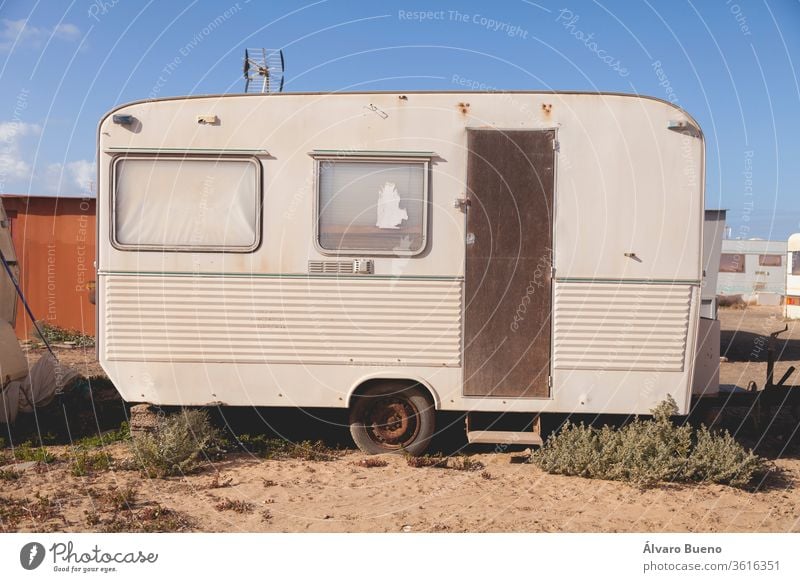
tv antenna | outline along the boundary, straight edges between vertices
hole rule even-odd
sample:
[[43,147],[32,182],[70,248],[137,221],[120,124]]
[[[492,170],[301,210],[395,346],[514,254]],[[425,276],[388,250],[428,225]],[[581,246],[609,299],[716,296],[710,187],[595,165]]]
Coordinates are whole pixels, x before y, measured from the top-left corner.
[[282,92],[284,81],[284,57],[281,49],[274,49],[258,48],[256,49],[245,49],[245,53],[243,69],[243,74],[245,81],[245,93],[269,93]]

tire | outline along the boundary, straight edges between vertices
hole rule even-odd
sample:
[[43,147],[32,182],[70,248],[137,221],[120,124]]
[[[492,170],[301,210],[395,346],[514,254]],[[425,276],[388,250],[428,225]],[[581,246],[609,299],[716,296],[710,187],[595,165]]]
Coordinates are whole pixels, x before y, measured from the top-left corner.
[[416,456],[423,454],[428,447],[435,430],[435,413],[433,404],[427,392],[418,385],[411,385],[401,382],[386,381],[372,386],[360,395],[356,396],[351,407],[349,420],[351,436],[359,449],[368,454],[404,453]]

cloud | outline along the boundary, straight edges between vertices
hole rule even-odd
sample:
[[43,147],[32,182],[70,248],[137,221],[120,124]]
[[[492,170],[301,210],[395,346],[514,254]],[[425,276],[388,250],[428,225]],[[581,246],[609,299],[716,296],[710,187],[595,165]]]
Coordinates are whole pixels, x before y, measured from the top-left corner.
[[59,24],[51,28],[33,26],[25,19],[16,20],[0,19],[0,51],[7,51],[13,48],[40,48],[50,39],[54,39],[71,42],[81,39],[81,31],[76,25],[68,23]]
[[31,166],[23,157],[20,146],[21,138],[37,135],[41,133],[40,125],[14,121],[9,122],[0,122],[0,191],[4,191],[8,180],[24,180],[29,178],[31,174]]
[[45,193],[63,195],[84,194],[90,194],[90,183],[94,181],[95,171],[95,164],[89,160],[76,160],[65,164],[59,163],[52,163],[47,165],[42,181],[42,188]]
[[78,187],[81,192],[88,192],[90,188],[90,183],[94,182],[96,171],[94,163],[88,160],[78,160],[67,163],[67,170],[71,177],[74,185]]

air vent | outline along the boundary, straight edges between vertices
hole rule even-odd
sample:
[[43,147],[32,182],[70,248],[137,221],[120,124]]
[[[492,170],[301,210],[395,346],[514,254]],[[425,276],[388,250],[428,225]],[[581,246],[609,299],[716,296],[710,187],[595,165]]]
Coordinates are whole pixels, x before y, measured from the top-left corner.
[[308,272],[311,274],[354,274],[354,261],[309,261],[308,266]]

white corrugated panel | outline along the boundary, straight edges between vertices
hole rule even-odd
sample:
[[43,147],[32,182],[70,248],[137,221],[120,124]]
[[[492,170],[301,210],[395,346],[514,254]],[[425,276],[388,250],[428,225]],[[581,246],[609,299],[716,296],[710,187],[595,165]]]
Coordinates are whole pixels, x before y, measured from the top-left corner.
[[555,288],[554,331],[554,367],[564,369],[604,369],[642,371],[682,371],[684,366],[691,301],[691,286],[679,284],[638,284],[557,282]]
[[107,275],[105,284],[106,302],[103,345],[108,360],[126,360],[201,362],[259,362],[437,366],[459,366],[461,334],[461,280],[314,278],[147,277]]

